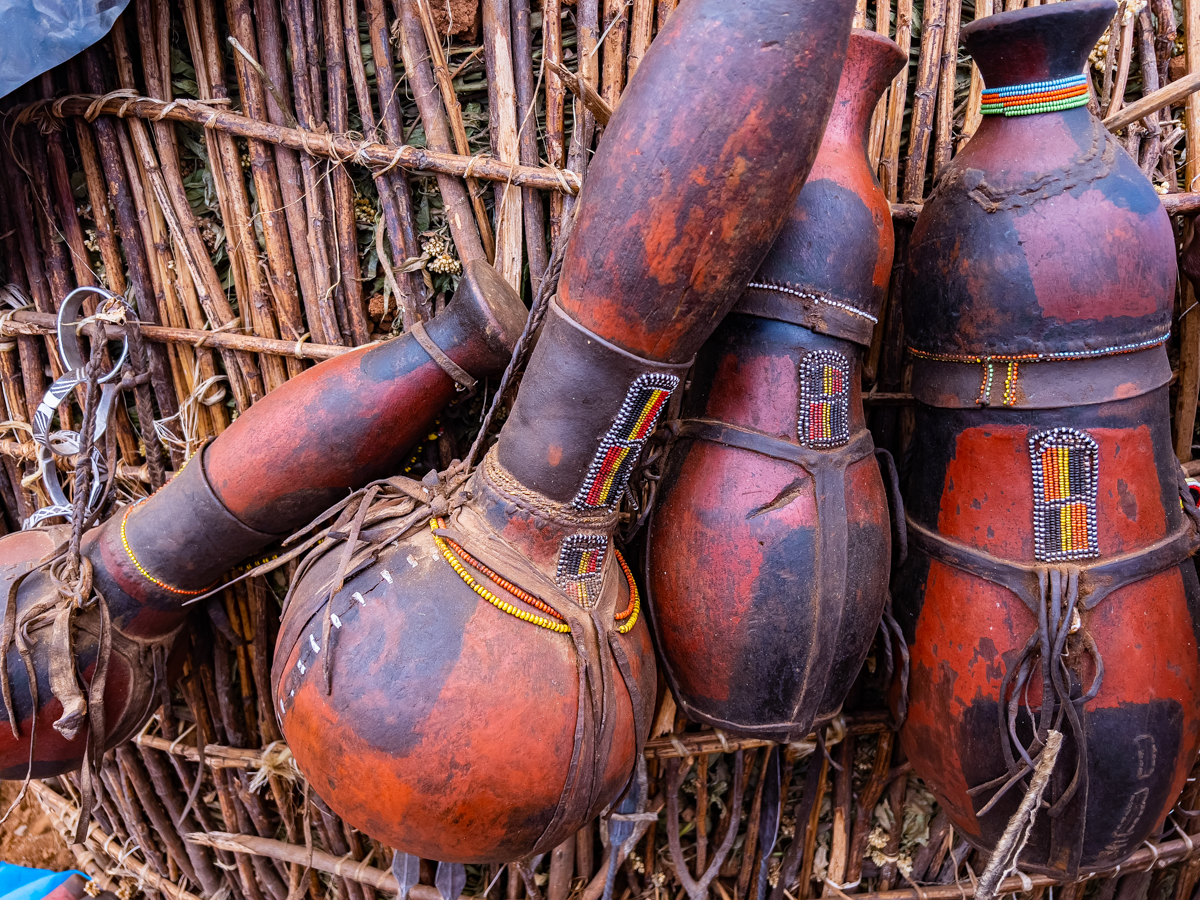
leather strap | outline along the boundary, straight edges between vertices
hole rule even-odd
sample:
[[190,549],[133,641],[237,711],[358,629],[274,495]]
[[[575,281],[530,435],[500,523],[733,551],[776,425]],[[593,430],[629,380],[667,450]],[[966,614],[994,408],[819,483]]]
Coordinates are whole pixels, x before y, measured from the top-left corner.
[[1059,564],[1023,563],[1002,559],[935,532],[907,517],[907,529],[910,543],[931,558],[1006,588],[1016,594],[1036,616],[1041,602],[1040,574],[1050,569],[1078,568],[1081,605],[1086,609],[1094,608],[1115,590],[1181,564],[1192,556],[1200,546],[1196,531],[1190,522],[1173,534],[1141,550],[1075,566]]
[[[845,473],[850,464],[873,455],[873,440],[869,431],[861,429],[844,446],[827,451],[811,450],[760,432],[709,419],[691,419],[679,423],[676,437],[697,439],[734,447],[797,465],[810,473],[813,477],[818,519],[816,584],[819,594],[816,604],[818,615],[837,618],[827,629],[823,621],[816,626],[816,633],[839,634],[842,619],[846,611],[845,595],[849,560],[849,532],[846,499]],[[820,642],[810,661],[810,672],[826,671],[832,665],[835,648],[834,642]],[[820,703],[821,697],[812,697],[808,691],[800,691],[792,715],[792,722],[802,715],[801,704]]]
[[983,358],[977,361],[949,361],[917,357],[912,360],[912,391],[915,398],[926,405],[942,408],[977,408],[981,406],[1032,409],[1072,408],[1140,396],[1169,383],[1172,374],[1165,346],[1160,344],[1149,349],[1071,360]]
[[460,386],[460,390],[473,390],[478,382],[467,372],[450,358],[430,337],[423,323],[418,320],[413,322],[409,329],[418,343],[430,356],[439,367]]
[[676,439],[692,438],[727,445],[798,465],[815,475],[822,470],[843,470],[854,462],[871,455],[874,451],[873,440],[869,431],[864,429],[853,435],[846,445],[826,451],[809,449],[761,432],[710,419],[688,419],[672,424]]
[[870,346],[877,321],[875,316],[851,302],[831,296],[827,292],[811,286],[757,281],[749,286],[732,312],[785,322],[865,346]]
[[451,516],[452,524],[435,532],[451,538],[513,583],[521,585],[553,608],[572,627],[569,636],[577,652],[579,702],[572,755],[559,803],[533,852],[540,853],[550,849],[562,824],[568,821],[582,821],[598,811],[590,809],[611,752],[617,719],[616,674],[623,680],[634,708],[636,739],[640,745],[645,726],[640,713],[640,693],[625,654],[620,653],[612,617],[624,576],[619,566],[610,562],[606,567],[600,600],[592,610],[584,610],[567,598],[555,581],[535,567],[525,556],[489,530],[479,535],[462,513]]

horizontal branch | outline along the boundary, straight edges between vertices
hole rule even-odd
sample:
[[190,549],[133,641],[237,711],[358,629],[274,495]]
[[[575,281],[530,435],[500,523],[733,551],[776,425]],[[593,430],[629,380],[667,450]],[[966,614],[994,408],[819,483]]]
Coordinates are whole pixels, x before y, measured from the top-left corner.
[[90,120],[99,115],[185,122],[244,138],[285,146],[311,155],[345,163],[354,163],[373,170],[385,170],[397,166],[410,171],[466,177],[570,194],[577,194],[581,185],[579,176],[572,171],[505,163],[488,156],[466,156],[429,150],[404,144],[400,146],[356,139],[351,135],[319,133],[263,122],[198,101],[183,99],[167,102],[115,92],[112,96],[74,95],[29,104],[16,110],[18,121],[84,116]]
[[1116,131],[1148,115],[1155,113],[1164,108],[1180,102],[1193,93],[1200,91],[1200,73],[1191,73],[1147,95],[1103,120],[1103,124],[1111,131]]
[[[290,752],[285,758],[280,752],[227,747],[218,745],[205,745],[204,763],[213,768],[251,768],[270,767],[277,768],[290,762]],[[179,756],[192,762],[199,762],[199,751],[194,745],[166,739],[155,735],[141,734],[132,739],[135,744]]]
[[[1117,872],[1126,873],[1161,868],[1191,858],[1200,847],[1195,841],[1180,839],[1155,845],[1148,842],[1116,868],[1082,875],[1075,883],[1082,883],[1092,879],[1114,877]],[[929,886],[920,888],[848,895],[837,892],[840,896],[849,896],[856,900],[966,900],[975,896],[974,882],[958,884]],[[1001,881],[995,893],[996,898],[1011,894],[1021,894],[1033,888],[1055,886],[1072,883],[1071,879],[1060,879],[1043,875],[1011,876]]]
[[[339,857],[322,851],[267,838],[222,832],[188,833],[185,838],[191,843],[229,852],[249,854],[307,867],[394,894],[398,893],[399,887],[393,874],[347,857]],[[439,890],[432,885],[416,884],[410,889],[409,896],[413,900],[442,900]],[[464,895],[460,900],[475,900]]]
[[[157,326],[143,324],[140,329],[144,338],[157,343],[187,344],[191,346],[259,353],[303,359],[322,360],[334,358],[360,348],[264,338],[227,331],[215,331]],[[22,310],[13,313],[0,324],[0,336],[39,336],[56,334],[56,318],[53,314]],[[120,340],[124,332],[117,325],[107,325],[106,334],[112,340]],[[88,333],[91,326],[85,326],[84,331]]]

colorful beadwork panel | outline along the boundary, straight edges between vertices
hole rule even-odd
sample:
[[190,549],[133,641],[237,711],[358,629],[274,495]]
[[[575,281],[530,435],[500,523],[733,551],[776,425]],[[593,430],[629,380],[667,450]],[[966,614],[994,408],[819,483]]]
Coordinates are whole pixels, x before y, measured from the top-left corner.
[[810,353],[801,361],[799,369],[800,394],[798,436],[802,445],[816,449],[829,449],[845,445],[849,439],[850,361],[837,351],[822,350]]
[[575,508],[583,510],[613,507],[620,500],[645,441],[653,431],[669,396],[679,383],[678,377],[666,374],[644,374],[634,381],[612,427],[604,438],[589,470],[583,486],[573,502]]
[[1061,79],[983,90],[981,112],[985,115],[1003,114],[1008,117],[1066,110],[1088,104],[1088,81],[1084,74]]
[[1099,556],[1097,522],[1098,471],[1098,445],[1089,435],[1076,429],[1059,428],[1030,437],[1029,445],[1033,472],[1035,555],[1038,560],[1048,562],[1087,559]]
[[556,577],[557,582],[574,602],[586,609],[592,609],[598,600],[603,582],[603,567],[607,553],[608,539],[604,536],[579,534],[570,536],[564,541],[560,551]]

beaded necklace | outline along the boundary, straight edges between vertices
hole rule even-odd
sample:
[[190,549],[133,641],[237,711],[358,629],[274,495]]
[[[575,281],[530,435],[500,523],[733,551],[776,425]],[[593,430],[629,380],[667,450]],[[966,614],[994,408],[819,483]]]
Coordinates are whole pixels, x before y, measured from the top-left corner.
[[[466,551],[456,541],[436,534],[437,529],[444,528],[444,523],[436,518],[430,521],[434,542],[444,559],[473,591],[501,611],[527,622],[557,633],[569,633],[571,629],[563,620],[560,614],[543,601],[505,579]],[[624,622],[617,629],[620,634],[627,634],[637,622],[640,610],[640,596],[632,572],[620,552],[614,548],[618,562],[626,578],[630,596],[629,608],[613,616],[617,622]],[[463,566],[463,562],[474,568],[499,587],[524,603],[549,614],[555,621],[520,608],[498,596],[475,579]]]
[[1002,115],[1010,117],[1062,111],[1086,105],[1088,101],[1088,88],[1086,75],[1082,75],[986,90],[982,94],[981,112],[985,115]]

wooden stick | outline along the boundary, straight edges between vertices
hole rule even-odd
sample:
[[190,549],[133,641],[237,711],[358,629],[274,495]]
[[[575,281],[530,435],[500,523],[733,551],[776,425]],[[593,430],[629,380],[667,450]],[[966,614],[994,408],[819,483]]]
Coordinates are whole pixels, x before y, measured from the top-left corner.
[[[145,339],[160,344],[185,344],[197,347],[209,347],[225,350],[274,355],[299,359],[321,360],[334,358],[356,349],[340,345],[324,345],[268,339],[224,331],[218,332],[203,330],[144,325],[140,328]],[[19,310],[0,326],[0,335],[9,336],[56,335],[55,317],[50,314]],[[107,326],[106,331],[110,340],[119,340],[124,333],[114,326]],[[90,325],[83,330],[90,334]]]
[[[80,287],[98,287],[99,279],[91,267],[65,156],[61,131],[53,131],[45,137],[55,205],[76,283]],[[114,410],[113,425],[123,462],[136,465],[140,452],[124,404],[118,404]],[[140,420],[150,422],[154,419],[151,389],[148,384],[139,384],[134,391]],[[143,432],[147,456],[153,458],[157,471],[165,465],[161,444],[151,427]],[[136,367],[145,368],[144,347],[130,348],[136,358],[130,361]],[[41,78],[44,96],[52,96],[54,87],[47,72]],[[94,172],[90,175],[85,173],[90,193],[92,177],[99,174],[94,158],[91,162]],[[84,305],[85,312],[93,312],[97,298],[93,295]],[[107,216],[106,207],[98,215]],[[106,237],[111,242],[111,232]]]
[[[327,270],[318,275],[316,269],[317,257],[313,248],[316,237],[312,236],[304,185],[304,177],[299,156],[294,149],[275,144],[274,150],[283,210],[292,247],[296,278],[304,311],[307,315],[307,326],[317,342],[325,340],[319,314],[315,316],[311,312],[320,310],[322,301],[322,286],[328,275]],[[276,125],[295,125],[296,121],[290,103],[290,86],[292,81],[286,62],[278,0],[253,0],[260,62],[276,90],[265,97],[266,120]],[[292,327],[283,329],[286,335],[295,327],[304,327],[306,315],[293,312],[290,318]]]
[[[1154,40],[1155,34],[1150,9],[1147,4],[1138,15],[1136,22],[1136,32],[1139,43],[1139,64],[1142,75],[1142,90],[1144,95],[1151,95],[1160,89],[1158,60],[1155,55]],[[1158,166],[1163,146],[1158,111],[1145,115],[1143,122],[1147,132],[1140,159],[1135,155],[1134,160],[1139,162],[1143,172],[1149,178]]]
[[[529,0],[511,0],[513,48],[520,160],[523,165],[536,166],[538,162],[536,87],[533,66],[532,26]],[[531,188],[521,188],[521,201],[524,218],[526,251],[529,265],[532,294],[537,296],[548,261],[543,199],[539,192]]]
[[[1114,24],[1121,23],[1120,34],[1120,45],[1116,75],[1113,85],[1111,97],[1108,105],[1104,112],[1103,118],[1107,118],[1116,114],[1122,107],[1132,59],[1133,41],[1133,31],[1136,17],[1128,14],[1123,3],[1121,10]],[[1128,16],[1128,21],[1123,20]]]
[[604,126],[608,124],[613,112],[612,108],[591,85],[564,67],[547,59],[547,65],[561,80],[568,89],[583,102],[585,107],[594,117],[597,124]]
[[[193,883],[201,884],[183,841],[167,812],[135,750],[130,745],[126,744],[117,748],[116,755],[121,767],[123,777],[129,782],[169,856]],[[204,883],[205,890],[217,890],[215,871],[211,873],[213,881]]]
[[[455,156],[450,153],[452,142],[448,122],[432,70],[428,47],[414,0],[394,0],[399,22],[397,29],[405,71],[426,134],[427,154],[463,160],[464,164],[459,171],[438,171],[438,181],[451,234],[461,260],[487,259],[466,186],[458,179],[470,173],[484,178],[482,172],[486,165],[501,166],[497,161],[482,158]],[[394,150],[392,158],[401,164],[404,151],[412,148],[402,147]],[[508,181],[507,177],[486,180]]]
[[874,811],[890,781],[892,773],[891,763],[894,733],[889,731],[879,735],[874,762],[868,782],[856,800],[856,811],[851,833],[847,867],[844,878],[849,883],[860,881],[868,840],[874,824]]
[[284,25],[292,60],[293,99],[299,126],[298,132],[305,139],[301,148],[305,151],[299,158],[305,208],[309,219],[307,234],[308,247],[312,257],[316,286],[315,302],[307,310],[307,323],[315,341],[333,344],[344,343],[333,295],[336,289],[331,250],[327,243],[326,224],[329,219],[321,170],[310,147],[313,135],[320,127],[320,117],[317,106],[320,95],[319,74],[315,60],[310,61],[310,55],[316,52],[315,39],[305,27],[305,17],[298,0],[282,0]]
[[[982,103],[983,79],[976,63],[972,60],[971,67],[971,85],[967,108],[965,116],[962,137],[959,143],[959,150],[974,135],[982,120]],[[975,9],[975,21],[992,15],[994,0],[976,0]]]
[[[196,824],[192,813],[180,819],[186,802],[176,783],[171,777],[164,756],[151,748],[141,748],[140,755],[152,782],[155,796],[161,800],[169,815],[177,838]],[[205,892],[210,896],[217,891],[226,880],[215,866],[211,855],[207,850],[185,842],[183,846]]]
[[[172,900],[203,900],[197,896],[162,877],[150,866],[133,858],[115,839],[104,833],[98,824],[93,822],[88,826],[87,839],[115,861],[118,868],[128,871],[132,877],[143,879],[147,885]],[[73,821],[79,817],[79,809],[39,780],[30,781],[30,789],[39,803],[73,831]]]
[[679,0],[657,0],[656,15],[658,32],[661,32],[665,26],[672,11],[677,7]]
[[[168,154],[166,167],[161,165],[153,149],[145,122],[137,118],[128,119],[128,134],[137,158],[145,173],[178,248],[182,253],[200,302],[209,318],[218,326],[232,322],[235,317],[202,238],[174,157]],[[239,410],[243,410],[264,394],[261,375],[253,358],[246,354],[236,355],[228,353],[224,360],[230,380],[230,385]],[[122,27],[114,27],[111,36],[122,84],[133,85],[132,63]],[[172,150],[171,138],[162,121],[154,121],[154,126],[162,145]]]
[[24,145],[24,166],[32,193],[34,218],[42,248],[42,255],[54,310],[56,311],[64,298],[75,286],[72,266],[62,238],[63,226],[51,201],[48,183],[49,169],[46,140],[39,129],[19,128]]
[[630,20],[629,45],[627,61],[628,69],[628,80],[632,79],[650,45],[654,21],[654,0],[632,0],[633,7]]
[[[888,860],[881,869],[879,890],[887,891],[895,881],[898,870],[898,863],[890,861],[898,857],[903,833],[905,803],[908,781],[907,774],[893,780],[888,792],[888,801],[892,819],[892,826],[889,832],[888,842],[883,851]],[[897,756],[903,755],[898,751]]]
[[[548,163],[551,167],[562,168],[565,162],[565,90],[561,73],[563,55],[562,40],[562,0],[543,0],[543,16],[542,25],[545,92],[545,150]],[[560,192],[553,192],[550,197],[550,244],[555,246],[561,233],[564,197]]]
[[848,734],[839,747],[838,758],[838,768],[834,775],[833,820],[828,869],[822,896],[831,897],[837,891],[853,889],[849,884],[844,889],[842,885],[846,880],[850,843],[852,792],[852,781],[854,770],[854,739]]
[[549,867],[549,879],[547,889],[547,900],[567,900],[571,890],[575,856],[575,837],[573,835],[566,839],[552,851]]
[[[245,321],[263,337],[278,337],[269,299],[260,271],[257,239],[251,224],[250,201],[243,176],[239,150],[232,136],[205,131],[214,184],[227,234],[227,247],[239,309]],[[201,68],[207,68],[208,96],[226,100],[224,71],[212,0],[199,0],[199,34],[188,28],[199,81]],[[158,68],[150,30],[156,6],[144,0],[138,0],[137,20],[147,87],[152,96],[167,101],[169,88],[151,74]],[[265,391],[270,392],[287,381],[287,371],[279,357],[263,357],[259,361]],[[155,123],[160,149],[174,128],[169,123]],[[260,167],[264,164],[265,146],[256,142]],[[192,12],[195,2],[183,4]],[[174,169],[179,163],[174,159],[169,166]],[[169,47],[162,47],[163,53],[169,53]]]
[[[343,334],[349,344],[356,346],[368,342],[370,338],[363,295],[357,238],[357,225],[354,208],[354,186],[344,165],[333,165],[328,168],[328,179],[332,186],[333,239],[338,262],[337,277],[337,295]],[[324,22],[325,54],[328,100],[328,127],[337,134],[349,130],[349,100],[341,0],[319,0]]]
[[[410,181],[404,170],[397,168],[389,172],[373,173],[391,251],[397,262],[419,257],[420,249],[416,233]],[[398,103],[393,60],[386,13],[382,0],[368,0],[365,6],[373,58],[376,63],[376,83],[379,95],[382,132],[388,141],[402,143],[404,134],[402,118]],[[344,25],[347,53],[364,129],[367,134],[376,134],[377,130],[362,57],[355,0],[346,0]],[[418,272],[401,273],[395,280],[400,295],[397,299],[402,323],[406,329],[430,316],[430,310],[422,277]]]
[[[800,854],[801,862],[797,897],[801,900],[808,900],[812,895],[812,878],[819,820],[824,797],[828,787],[829,767],[829,760],[824,748],[819,748],[816,755],[810,761],[810,774],[809,783],[815,788],[809,793],[807,784],[805,798],[801,801],[807,808],[807,819],[797,817],[797,830],[803,821],[805,824],[804,840],[800,845]],[[812,777],[812,768],[816,769],[816,778]],[[779,885],[783,887],[782,877]]]
[[576,844],[576,850],[575,855],[577,876],[587,879],[589,884],[595,869],[594,862],[595,820],[590,820],[575,834]]
[[602,27],[603,41],[602,80],[601,94],[610,107],[616,107],[623,89],[626,70],[626,46],[628,34],[628,8],[630,0],[604,0]]
[[1117,131],[1133,122],[1180,102],[1200,90],[1200,72],[1192,72],[1187,75],[1149,94],[1118,112],[1104,119],[1104,125],[1111,131]]
[[[435,78],[438,83],[457,153],[468,157],[471,153],[462,111],[445,58],[428,0],[417,0],[417,5]],[[467,189],[472,201],[476,221],[485,253],[489,262],[495,260],[495,238],[488,215],[481,188],[477,179],[473,177],[466,179]],[[536,151],[530,165],[537,165]]]
[[[1200,396],[1200,316],[1186,315],[1180,322],[1180,346],[1179,385],[1173,417],[1176,455],[1182,463],[1192,460],[1193,435]],[[1192,93],[1187,96],[1185,111],[1186,143],[1186,164],[1185,175],[1189,189],[1200,177],[1200,94]],[[1200,75],[1200,0],[1184,0],[1184,32],[1186,36],[1186,59],[1190,77]],[[1185,310],[1197,302],[1196,287],[1185,277],[1182,286],[1182,303]]]
[[[889,91],[889,104],[886,130],[880,166],[880,179],[884,186],[889,200],[896,202],[899,198],[898,188],[899,180],[899,158],[907,100],[908,73],[910,67],[907,63],[894,80]],[[912,32],[913,0],[898,0],[896,17],[897,23],[895,39],[907,59],[910,53]]]
[[[30,297],[30,288],[25,269],[24,261],[11,214],[11,205],[7,198],[9,186],[6,182],[7,166],[4,158],[9,155],[6,146],[0,141],[0,236],[0,244],[3,248],[9,282],[16,285],[26,297]],[[22,421],[29,421],[28,416],[36,409],[46,390],[39,342],[31,336],[17,339],[17,354],[20,362],[19,371],[23,393],[25,417]],[[9,413],[13,415],[13,407],[9,406]],[[14,400],[17,393],[14,383]]]
[[[868,152],[872,170],[878,173],[883,147],[890,93],[890,86],[883,94],[873,111],[868,142]],[[876,0],[876,24],[875,31],[885,37],[891,37],[891,18],[892,0]]]
[[[35,235],[34,214],[30,198],[28,181],[20,170],[16,160],[19,145],[6,141],[6,152],[1,154],[6,182],[6,199],[15,225],[25,272],[24,283],[29,287],[29,295],[37,309],[44,313],[52,313],[55,308],[51,296],[47,274],[42,264],[43,260]],[[44,341],[52,376],[57,377],[62,374],[53,340]],[[30,408],[35,410],[47,386],[41,378],[41,360],[36,363],[42,393],[31,399]]]
[[[204,319],[181,257],[178,266],[167,243],[165,222],[155,202],[144,198],[139,169],[126,169],[120,132],[122,124],[108,117],[90,124],[83,118],[75,119],[86,172],[88,168],[88,148],[94,136],[96,174],[87,178],[94,212],[106,208],[109,198],[128,267],[128,279],[139,319],[144,323],[181,327],[189,323],[203,325]],[[196,387],[191,381],[194,370],[201,380],[215,385],[216,367],[211,351],[171,350],[153,345],[147,352],[152,388],[162,417],[169,419],[178,413],[180,399],[190,396]],[[120,249],[110,234],[107,238],[97,219],[97,236],[111,289],[124,294],[125,286]],[[197,424],[202,433],[220,433],[229,422],[226,409],[201,405],[197,412]],[[103,73],[86,54],[88,84],[97,89],[104,89]],[[74,93],[82,88],[83,72],[79,65],[68,66],[69,86]],[[183,449],[175,442],[168,448],[174,465],[183,463]],[[223,396],[225,388],[214,387],[208,397]],[[179,436],[179,429],[172,425],[169,429]],[[176,280],[163,276],[174,271]],[[100,197],[107,198],[105,203],[97,203]]]
[[920,200],[923,194],[935,110],[940,61],[949,0],[926,0],[923,13],[917,80],[912,109],[912,123],[902,199],[908,202]]
[[[258,200],[258,217],[263,233],[272,316],[264,316],[270,333],[259,332],[263,337],[299,340],[305,331],[296,271],[300,266],[296,265],[274,147],[261,141],[249,141],[248,145],[252,175]],[[250,117],[262,121],[268,119],[267,95],[258,72],[241,53],[233,54],[243,108]],[[226,10],[232,38],[255,59],[259,58],[258,41],[248,0],[226,0]],[[223,65],[212,66],[212,75],[219,77],[222,88],[224,83]],[[303,369],[297,365],[288,367],[288,376],[293,377]],[[215,30],[208,32],[208,40],[217,41]],[[215,62],[220,62],[221,56],[217,52]],[[197,54],[193,44],[193,60]]]
[[735,884],[736,896],[747,897],[750,880],[756,869],[756,861],[764,787],[766,782],[766,766],[771,750],[767,746],[760,755],[759,777],[750,808],[741,855],[741,862]]
[[[512,18],[509,0],[481,0],[484,54],[487,72],[488,106],[493,154],[501,161],[517,164],[520,158],[516,91],[511,39]],[[510,285],[519,291],[522,275],[523,249],[521,192],[506,183],[497,186],[495,194],[496,244],[495,269]]]
[[[400,887],[390,872],[314,849],[310,851],[304,847],[270,839],[239,834],[213,832],[188,834],[187,839],[203,846],[225,849],[238,854],[249,854],[271,858],[304,866],[385,892],[396,893]],[[410,891],[411,900],[442,900],[440,893],[433,885],[415,884]],[[465,895],[459,900],[472,900]]]
[[160,875],[168,878],[170,869],[179,870],[173,858],[169,868],[166,859],[154,840],[154,834],[140,806],[134,802],[134,795],[128,780],[111,753],[103,759],[99,776],[104,789],[101,802],[109,816],[110,823],[115,823],[113,806],[117,817],[123,821],[126,834],[132,837],[141,853]]
[[[358,862],[351,856],[349,847],[342,833],[341,822],[318,795],[314,793],[310,795],[310,800],[317,813],[315,820],[324,843],[331,853],[337,857]],[[341,895],[349,900],[363,900],[363,886],[357,881],[344,879],[339,876],[338,885]]]
[[952,0],[947,9],[940,66],[941,70],[937,108],[936,131],[933,158],[933,175],[935,180],[951,158],[954,147],[953,125],[957,76],[959,35],[961,16],[961,1]]

